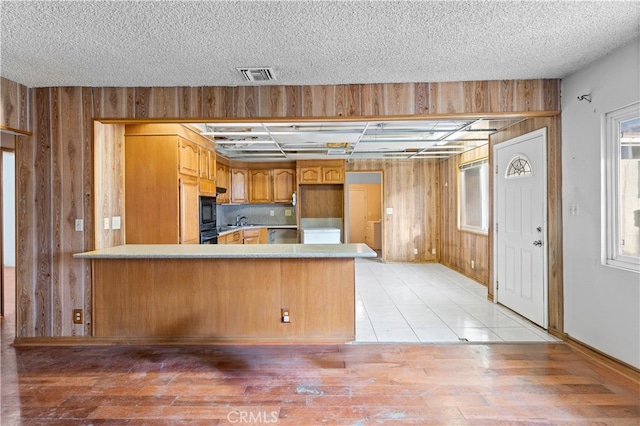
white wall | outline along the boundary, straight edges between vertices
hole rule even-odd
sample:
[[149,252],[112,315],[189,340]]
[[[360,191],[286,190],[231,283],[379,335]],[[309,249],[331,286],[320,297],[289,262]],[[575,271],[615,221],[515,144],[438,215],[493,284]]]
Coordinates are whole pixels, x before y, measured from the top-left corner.
[[2,168],[2,183],[3,223],[4,265],[10,267],[15,267],[16,262],[15,257],[15,231],[16,227],[15,218],[15,156],[13,152],[6,151],[2,153],[2,159],[3,163]]
[[[4,151],[2,154],[2,197],[3,231],[4,266],[15,267],[15,184],[15,156],[14,152]],[[15,136],[2,132],[0,142],[0,146],[14,151],[15,145]]]
[[[563,192],[564,316],[564,330],[573,338],[640,369],[640,274],[605,266],[601,262],[601,236],[603,210],[602,199],[601,121],[604,113],[627,105],[640,99],[640,39],[617,50],[562,80],[562,170]],[[569,204],[578,204],[578,216],[568,216]],[[590,93],[593,102],[578,101],[577,96]]]

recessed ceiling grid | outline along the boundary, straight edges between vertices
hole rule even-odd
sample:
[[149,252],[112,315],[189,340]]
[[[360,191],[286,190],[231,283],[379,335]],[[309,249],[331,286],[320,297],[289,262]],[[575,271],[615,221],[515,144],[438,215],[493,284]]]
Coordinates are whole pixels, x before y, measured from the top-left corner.
[[213,140],[219,153],[231,159],[246,161],[292,161],[306,159],[369,159],[386,158],[409,159],[435,159],[446,158],[487,143],[490,134],[515,123],[521,119],[500,119],[481,118],[477,119],[377,121],[338,122],[334,121],[290,122],[249,122],[196,124],[202,134]]

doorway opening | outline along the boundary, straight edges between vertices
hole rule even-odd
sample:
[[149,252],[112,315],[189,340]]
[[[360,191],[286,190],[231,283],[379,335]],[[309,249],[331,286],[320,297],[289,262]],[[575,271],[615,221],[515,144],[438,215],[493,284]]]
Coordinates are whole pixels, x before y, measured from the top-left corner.
[[345,240],[349,243],[365,243],[378,254],[378,258],[382,260],[383,247],[382,226],[382,210],[383,200],[382,171],[364,172],[346,172],[345,189],[346,206],[345,210],[346,218]]
[[16,257],[15,238],[16,221],[15,214],[15,136],[10,134],[2,133],[0,155],[1,153],[0,170],[0,197],[2,205],[0,223],[1,246],[0,251],[0,259],[2,266],[2,270],[0,274],[0,318],[15,311],[15,279],[6,279],[7,276],[11,277],[15,276]]

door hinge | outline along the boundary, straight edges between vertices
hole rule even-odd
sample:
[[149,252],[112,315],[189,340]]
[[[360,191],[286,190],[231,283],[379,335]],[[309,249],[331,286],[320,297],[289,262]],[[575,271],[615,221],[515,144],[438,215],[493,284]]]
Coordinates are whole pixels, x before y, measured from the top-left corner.
[[496,164],[495,167],[495,174],[498,174],[498,164]]
[[499,289],[499,283],[500,282],[496,281],[496,289]]
[[496,233],[497,233],[499,228],[499,224],[497,222],[495,228]]

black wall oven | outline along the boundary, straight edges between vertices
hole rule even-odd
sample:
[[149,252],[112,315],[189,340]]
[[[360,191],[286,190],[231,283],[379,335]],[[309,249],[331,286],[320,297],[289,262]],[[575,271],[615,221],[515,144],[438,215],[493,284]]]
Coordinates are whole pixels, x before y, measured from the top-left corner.
[[200,244],[217,244],[218,233],[217,228],[216,203],[216,197],[208,197],[202,196],[200,199]]

